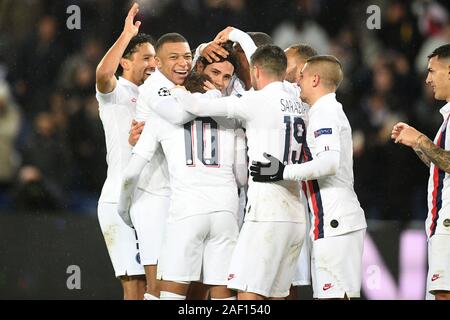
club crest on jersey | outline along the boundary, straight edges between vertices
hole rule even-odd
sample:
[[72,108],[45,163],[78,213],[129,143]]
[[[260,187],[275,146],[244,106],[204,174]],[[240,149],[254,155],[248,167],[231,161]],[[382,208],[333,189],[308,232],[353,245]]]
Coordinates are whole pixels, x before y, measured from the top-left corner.
[[328,134],[332,134],[332,128],[324,128],[314,131],[314,137],[316,138],[320,136],[321,135]]
[[170,96],[171,94],[169,90],[165,87],[163,87],[159,89],[158,94],[160,96]]

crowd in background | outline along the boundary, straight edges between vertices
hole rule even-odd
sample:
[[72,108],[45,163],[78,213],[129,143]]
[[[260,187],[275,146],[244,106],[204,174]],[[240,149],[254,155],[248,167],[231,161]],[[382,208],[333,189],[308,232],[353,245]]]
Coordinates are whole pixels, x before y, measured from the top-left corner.
[[[340,59],[344,67],[345,79],[337,94],[351,123],[353,131],[355,190],[368,219],[398,219],[406,222],[415,219],[425,220],[428,170],[409,149],[396,147],[390,139],[391,126],[400,120],[409,123],[433,138],[442,121],[438,109],[445,103],[434,100],[431,89],[425,85],[428,54],[435,48],[450,41],[449,5],[444,1],[415,1],[286,0],[141,0],[138,19],[142,21],[141,31],[152,35],[155,39],[167,32],[179,32],[189,40],[191,48],[213,39],[220,30],[230,25],[245,31],[262,31],[271,35],[275,43],[283,48],[298,42],[310,44],[322,54],[332,54]],[[88,0],[70,1],[30,0],[24,1],[2,0],[0,4],[0,210],[22,210],[36,212],[55,210],[67,210],[77,212],[95,211],[98,197],[106,175],[106,152],[104,135],[95,97],[95,67],[123,28],[123,20],[131,1]],[[81,7],[81,30],[68,30],[66,8],[73,3]],[[381,8],[381,29],[367,29],[367,7],[374,4]]]

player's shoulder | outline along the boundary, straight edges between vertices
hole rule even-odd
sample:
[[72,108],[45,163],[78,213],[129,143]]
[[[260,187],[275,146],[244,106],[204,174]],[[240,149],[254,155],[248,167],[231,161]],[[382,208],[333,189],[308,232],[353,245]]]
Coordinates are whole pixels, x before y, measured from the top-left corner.
[[283,90],[296,97],[300,97],[301,88],[295,83],[287,82],[289,81],[284,80],[282,84],[282,86]]

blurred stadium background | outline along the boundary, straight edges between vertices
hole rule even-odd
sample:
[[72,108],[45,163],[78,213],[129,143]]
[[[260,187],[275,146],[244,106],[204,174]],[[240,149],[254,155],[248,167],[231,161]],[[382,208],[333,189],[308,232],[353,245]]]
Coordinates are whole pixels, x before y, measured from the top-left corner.
[[[89,0],[52,1],[48,0],[0,0],[0,299],[121,299],[120,285],[114,278],[96,216],[97,201],[106,173],[104,136],[95,98],[95,68],[102,56],[119,35],[131,1]],[[366,299],[423,299],[426,271],[426,241],[423,226],[427,211],[426,194],[428,171],[409,149],[394,145],[390,140],[391,126],[400,120],[410,123],[429,136],[434,136],[442,120],[438,110],[443,103],[434,100],[430,89],[425,86],[427,55],[437,46],[450,42],[449,2],[430,0],[395,1],[315,0],[140,0],[141,9],[138,17],[142,22],[141,31],[150,34],[156,39],[165,32],[179,31],[189,40],[192,48],[213,38],[217,32],[230,25],[246,31],[262,31],[272,35],[276,44],[284,48],[298,42],[309,43],[321,53],[333,54],[343,62],[346,78],[337,94],[353,127],[355,188],[369,223],[365,252],[363,294]],[[381,29],[371,31],[366,27],[367,7],[375,4],[381,8]],[[81,30],[68,30],[66,8],[77,4],[81,9]],[[66,285],[70,264],[81,268],[81,290],[69,290]],[[302,287],[300,295],[308,299],[311,290]]]

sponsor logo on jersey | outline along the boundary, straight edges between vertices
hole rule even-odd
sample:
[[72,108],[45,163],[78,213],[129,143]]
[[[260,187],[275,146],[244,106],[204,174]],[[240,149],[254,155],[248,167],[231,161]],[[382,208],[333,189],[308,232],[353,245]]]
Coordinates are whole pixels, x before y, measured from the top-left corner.
[[333,287],[334,286],[330,283],[326,283],[325,285],[324,283],[323,290],[324,291],[325,291]]
[[235,274],[229,274],[228,277],[228,281],[233,279],[235,276]]
[[137,101],[137,100],[134,96],[131,100],[132,103],[136,103]]
[[433,282],[441,277],[440,276],[439,274],[433,274],[432,278],[431,279],[432,283]]
[[331,136],[332,132],[332,128],[321,128],[323,129],[316,130],[314,133],[314,137],[316,138],[320,136],[321,135],[330,134]]

